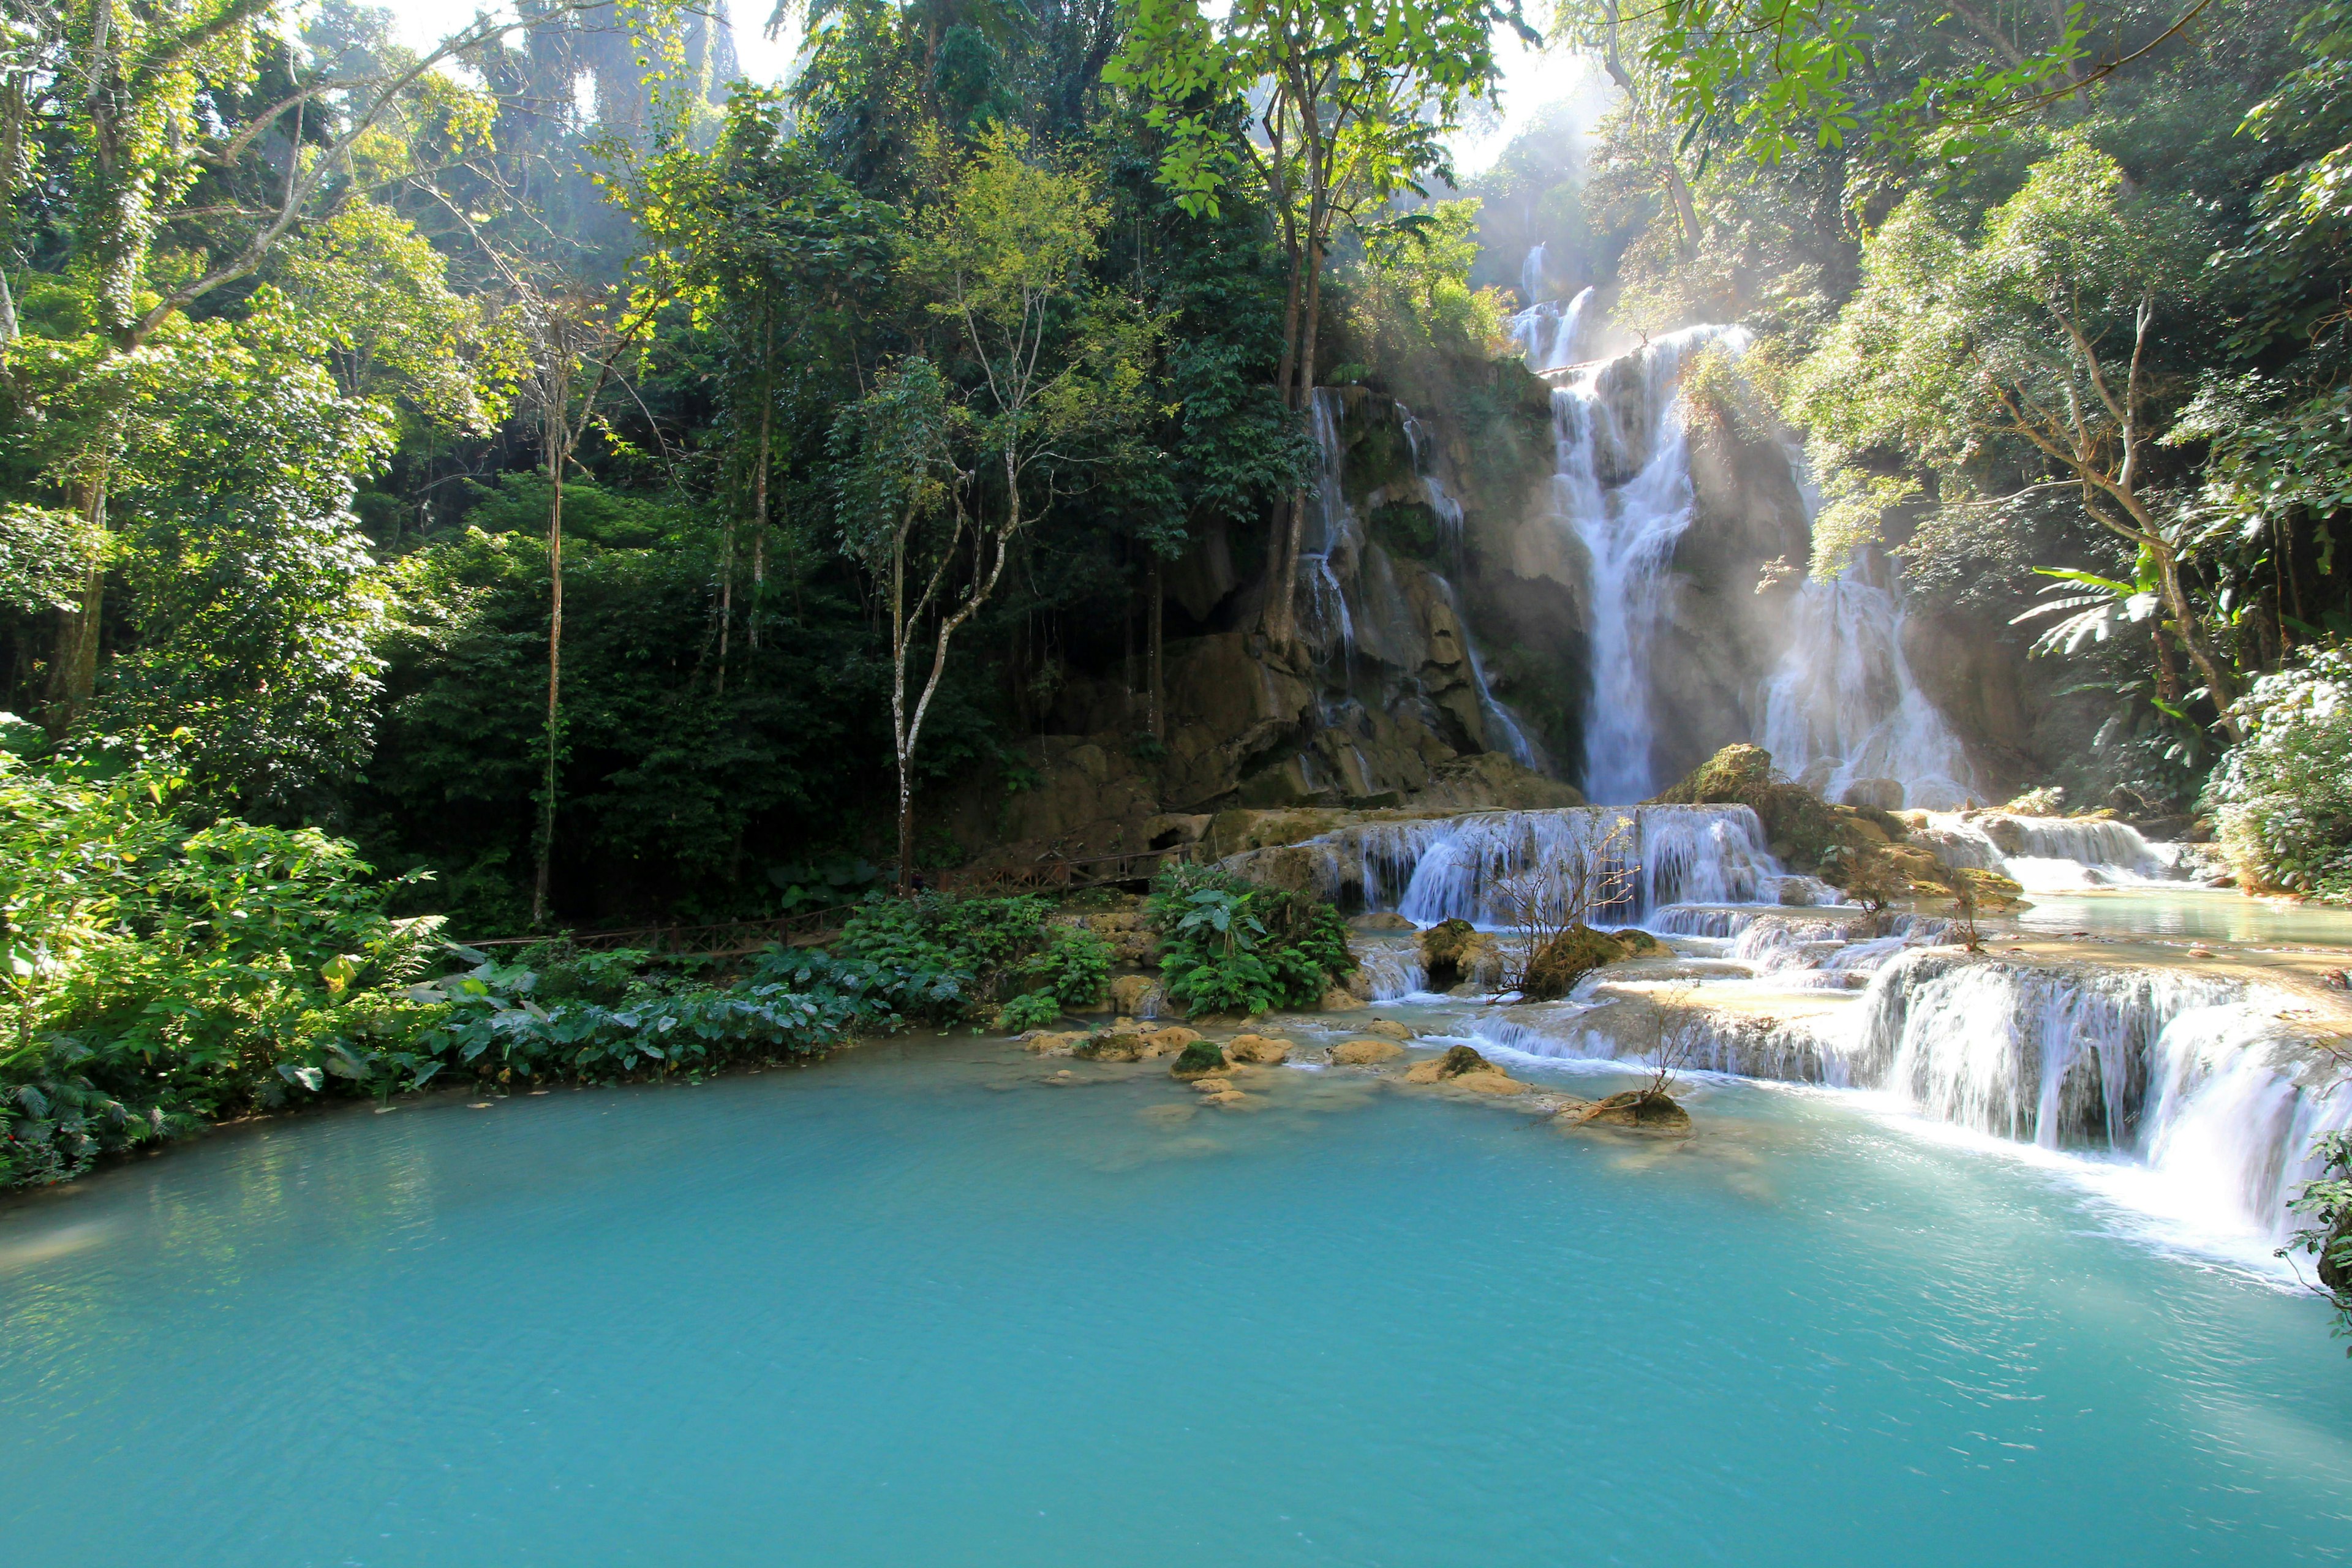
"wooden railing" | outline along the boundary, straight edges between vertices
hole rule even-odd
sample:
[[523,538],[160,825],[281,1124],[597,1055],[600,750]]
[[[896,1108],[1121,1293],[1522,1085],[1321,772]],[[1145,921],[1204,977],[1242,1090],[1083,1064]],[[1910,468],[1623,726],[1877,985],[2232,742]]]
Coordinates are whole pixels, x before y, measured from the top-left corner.
[[[478,949],[518,947],[564,940],[575,948],[588,951],[640,950],[670,956],[734,956],[837,929],[856,906],[838,904],[776,918],[691,926],[648,926],[611,931],[571,931],[557,935],[487,939],[460,944]],[[927,886],[965,896],[1072,891],[1150,879],[1164,863],[1191,858],[1196,846],[1135,851],[1075,859],[1051,854],[1017,865],[926,874]]]
[[551,935],[481,940],[460,944],[478,949],[525,946],[561,940],[584,951],[641,950],[672,956],[729,956],[756,952],[765,947],[787,942],[793,938],[837,929],[856,906],[841,905],[801,911],[774,919],[731,921],[695,926],[651,926],[612,931],[570,931]]
[[1066,891],[1150,879],[1164,863],[1186,860],[1194,855],[1197,847],[1181,846],[1162,849],[1147,849],[1076,859],[1051,854],[1016,865],[932,873],[929,879],[939,889],[962,894]]

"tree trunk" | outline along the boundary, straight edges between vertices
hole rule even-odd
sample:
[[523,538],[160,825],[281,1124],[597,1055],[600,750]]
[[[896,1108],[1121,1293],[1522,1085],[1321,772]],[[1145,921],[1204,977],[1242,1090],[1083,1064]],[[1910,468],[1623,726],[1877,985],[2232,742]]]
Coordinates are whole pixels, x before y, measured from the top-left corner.
[[549,560],[551,583],[545,731],[546,752],[536,858],[531,923],[535,929],[543,925],[548,913],[552,842],[556,819],[560,733],[560,683],[563,601],[562,546],[562,509],[566,443],[562,440],[563,410],[559,408],[549,420],[551,503],[548,528]]
[[756,653],[761,646],[766,567],[765,539],[768,517],[768,494],[772,397],[763,397],[754,486],[752,566],[752,605],[747,636],[750,647]]
[[1150,564],[1148,618],[1149,731],[1155,740],[1165,740],[1163,667],[1164,629],[1164,598],[1161,560],[1155,549]]
[[[1298,643],[1296,610],[1297,578],[1307,507],[1304,490],[1292,495],[1284,529],[1281,574],[1269,582],[1266,627],[1269,643],[1286,653]],[[1298,361],[1295,370],[1297,390],[1290,406],[1303,410],[1311,406],[1319,323],[1319,291],[1322,248],[1317,238],[1318,212],[1311,210],[1307,242],[1306,278]]]
[[2167,609],[2171,613],[2176,635],[2206,682],[2208,694],[2220,712],[2220,726],[2233,744],[2244,739],[2242,728],[2230,710],[2238,695],[2232,677],[2211,645],[2201,622],[2190,604],[2180,577],[2179,562],[2169,550],[2153,551],[2158,566],[2160,586]]
[[[62,740],[82,717],[94,692],[105,593],[105,567],[102,561],[91,563],[85,571],[79,606],[58,612],[43,715],[44,726],[52,740]],[[73,499],[75,509],[92,527],[102,529],[106,520],[106,493],[102,483],[78,484]]]

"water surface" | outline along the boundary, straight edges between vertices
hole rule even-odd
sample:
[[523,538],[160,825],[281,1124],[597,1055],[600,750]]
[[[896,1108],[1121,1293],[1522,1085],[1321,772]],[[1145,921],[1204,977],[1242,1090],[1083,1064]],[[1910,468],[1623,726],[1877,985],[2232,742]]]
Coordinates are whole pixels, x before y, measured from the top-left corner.
[[2026,1163],[1914,1137],[1836,1096],[1720,1083],[1694,1086],[1700,1135],[1685,1144],[1557,1134],[1507,1110],[1412,1099],[1340,1074],[1275,1073],[1259,1113],[1199,1112],[1162,1072],[1077,1064],[1066,1088],[994,1043],[874,1047],[811,1069],[680,1086],[315,1114],[227,1133],[0,1212],[0,1403],[13,1560],[100,1564],[1729,1564],[2352,1562],[2352,1373],[2317,1302],[2128,1240],[2093,1194]]

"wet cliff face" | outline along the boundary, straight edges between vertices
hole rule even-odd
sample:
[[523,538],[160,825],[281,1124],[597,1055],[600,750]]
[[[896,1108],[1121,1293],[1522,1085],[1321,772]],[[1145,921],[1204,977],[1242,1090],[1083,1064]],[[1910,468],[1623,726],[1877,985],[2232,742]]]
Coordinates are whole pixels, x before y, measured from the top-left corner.
[[1797,579],[1767,569],[1803,562],[1811,548],[1804,502],[1778,444],[1741,440],[1727,425],[1703,415],[1693,416],[1687,448],[1696,510],[1673,554],[1674,580],[1662,634],[1654,649],[1650,697],[1658,719],[1653,754],[1661,777],[1679,777],[1728,744],[1754,737],[1759,673],[1773,669],[1787,651]]

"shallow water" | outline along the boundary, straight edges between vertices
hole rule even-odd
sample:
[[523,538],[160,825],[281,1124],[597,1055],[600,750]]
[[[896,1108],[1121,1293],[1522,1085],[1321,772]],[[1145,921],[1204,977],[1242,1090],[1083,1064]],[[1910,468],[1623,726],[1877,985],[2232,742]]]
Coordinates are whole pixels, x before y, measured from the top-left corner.
[[1913,1136],[1839,1096],[1697,1083],[1688,1143],[1557,1133],[1507,1109],[1415,1099],[1345,1074],[1263,1073],[1260,1113],[1202,1111],[1159,1070],[1076,1063],[1069,1088],[992,1042],[879,1046],[820,1067],[710,1083],[311,1115],[227,1133],[0,1212],[0,1387],[13,1560],[84,1564],[1249,1564],[2286,1563],[2352,1561],[2352,1374],[2316,1301],[2156,1253],[2121,1234],[2095,1194],[2027,1163]]
[[2028,894],[2030,907],[2000,922],[2035,932],[2084,931],[2102,935],[2170,936],[2198,941],[2306,944],[2352,947],[2352,910],[2281,900],[2257,900],[2231,890],[2179,887],[2141,886],[2107,890]]

